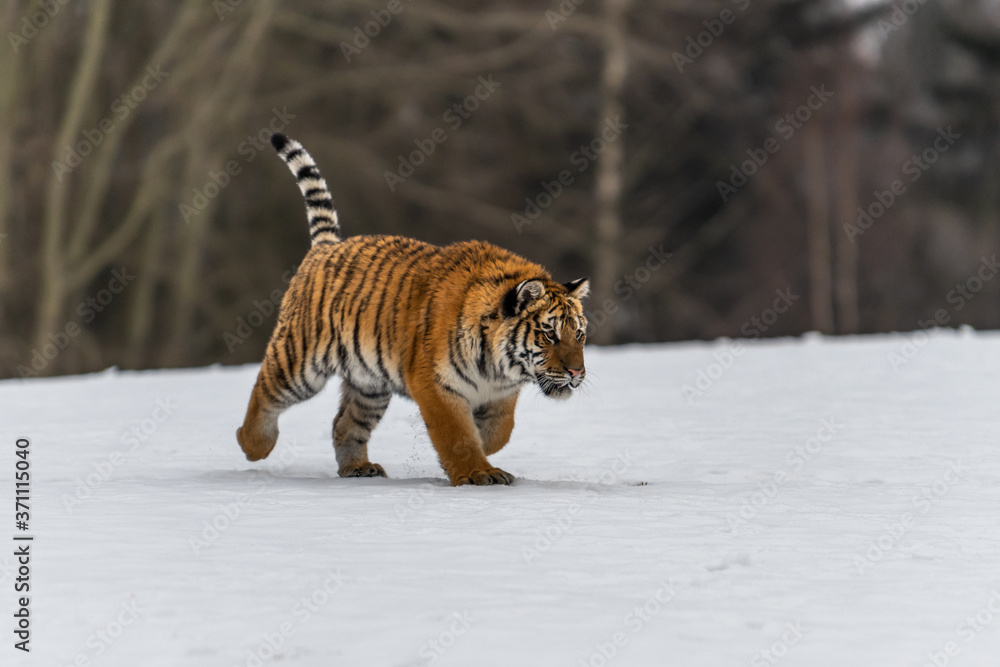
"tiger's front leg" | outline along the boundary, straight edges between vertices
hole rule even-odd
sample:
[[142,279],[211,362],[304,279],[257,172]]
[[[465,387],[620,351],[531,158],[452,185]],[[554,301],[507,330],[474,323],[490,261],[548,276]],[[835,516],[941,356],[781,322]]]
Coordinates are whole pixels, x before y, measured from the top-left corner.
[[480,434],[467,401],[462,397],[452,393],[432,380],[413,387],[410,393],[420,409],[433,445],[437,452],[441,463],[453,486],[468,484],[478,485],[511,484],[514,479],[512,475],[488,463]]
[[504,447],[509,441],[514,425],[514,412],[518,396],[517,392],[509,397],[478,407],[473,413],[474,419],[480,434],[486,456],[490,456]]

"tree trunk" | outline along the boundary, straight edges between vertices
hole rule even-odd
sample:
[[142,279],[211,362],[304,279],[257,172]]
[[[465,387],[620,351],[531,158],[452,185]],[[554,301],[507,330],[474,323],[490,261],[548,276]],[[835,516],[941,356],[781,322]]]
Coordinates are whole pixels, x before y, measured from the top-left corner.
[[844,334],[857,333],[860,328],[860,317],[858,303],[858,254],[857,247],[844,230],[845,225],[853,224],[858,204],[859,133],[860,129],[858,90],[857,82],[863,74],[857,64],[849,61],[841,66],[840,87],[840,100],[836,122],[836,168],[835,182],[837,222],[832,230],[836,240],[835,289],[838,332]]
[[[620,207],[623,185],[625,136],[621,135],[608,142],[605,149],[597,158],[596,173],[596,241],[594,251],[593,301],[600,306],[613,297],[613,286],[618,278],[622,237],[622,226]],[[629,0],[605,0],[604,7],[605,30],[603,38],[604,62],[601,85],[601,113],[595,134],[599,137],[609,121],[624,115],[622,97],[628,70],[626,43],[626,28],[624,14],[629,4]],[[598,344],[609,344],[616,339],[613,320],[607,326],[594,328],[591,339]]]
[[131,310],[129,316],[126,361],[129,368],[142,368],[147,360],[150,343],[149,339],[156,310],[155,305],[156,291],[160,278],[160,268],[163,264],[165,249],[164,229],[166,213],[162,208],[154,214],[154,218],[148,229],[142,254],[142,275],[138,275],[131,300]]
[[804,129],[804,159],[807,184],[805,188],[806,206],[810,301],[813,328],[822,333],[831,334],[835,333],[834,323],[829,208],[829,191],[826,164],[825,131],[820,118],[814,118]]
[[[8,322],[10,315],[6,311],[13,300],[8,292],[13,284],[14,268],[11,261],[11,249],[13,226],[13,199],[14,189],[11,168],[13,162],[14,144],[13,135],[18,125],[17,112],[18,87],[19,83],[19,66],[24,58],[6,55],[0,59],[0,115],[4,122],[0,123],[0,323]],[[19,2],[11,2],[5,15],[0,18],[0,34],[6,35],[17,19],[21,7]],[[5,342],[0,339],[0,351],[6,348]],[[9,325],[3,329],[9,333]]]
[[[69,192],[70,174],[61,178],[50,176],[43,224],[42,261],[40,267],[40,303],[35,321],[34,348],[40,350],[60,325],[69,284],[65,277],[71,268],[66,266],[63,248],[63,238],[65,233]],[[75,144],[81,131],[84,117],[91,104],[107,39],[112,7],[112,0],[96,0],[91,5],[91,14],[82,46],[82,52],[53,149],[53,161],[59,161],[66,146]]]

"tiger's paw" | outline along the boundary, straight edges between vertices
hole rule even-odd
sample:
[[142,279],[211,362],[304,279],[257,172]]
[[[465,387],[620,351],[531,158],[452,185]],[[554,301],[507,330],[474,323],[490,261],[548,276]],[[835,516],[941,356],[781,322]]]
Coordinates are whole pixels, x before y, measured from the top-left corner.
[[369,462],[363,462],[344,466],[339,469],[339,476],[344,477],[387,477],[386,473],[381,465]]
[[249,461],[257,461],[266,458],[272,451],[277,441],[277,432],[271,433],[266,433],[259,430],[255,431],[244,427],[237,428],[237,440],[246,456]]
[[514,480],[514,476],[501,469],[493,467],[488,469],[476,469],[469,472],[457,475],[452,480],[452,486],[471,485],[508,485],[512,484]]

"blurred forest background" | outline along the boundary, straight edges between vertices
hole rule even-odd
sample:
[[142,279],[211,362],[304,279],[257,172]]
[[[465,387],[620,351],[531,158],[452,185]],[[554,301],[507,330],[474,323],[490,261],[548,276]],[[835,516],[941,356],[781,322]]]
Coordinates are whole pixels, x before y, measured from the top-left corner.
[[1000,199],[1000,3],[996,0],[550,0],[542,3],[459,0],[187,0],[152,2],[101,0],[3,0],[0,57],[0,377],[82,372],[106,367],[147,368],[258,361],[275,319],[273,303],[308,247],[303,201],[290,174],[265,141],[276,128],[304,142],[330,183],[345,234],[402,234],[441,244],[473,238],[488,240],[546,265],[558,280],[592,277],[591,341],[602,344],[741,336],[909,331],[936,324],[1000,328],[1000,281],[994,281]]

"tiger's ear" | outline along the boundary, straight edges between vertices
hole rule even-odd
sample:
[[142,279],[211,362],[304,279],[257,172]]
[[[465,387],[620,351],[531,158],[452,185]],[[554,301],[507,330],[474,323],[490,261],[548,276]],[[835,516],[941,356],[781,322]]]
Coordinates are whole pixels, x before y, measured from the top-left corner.
[[532,303],[542,297],[545,292],[545,288],[543,284],[540,280],[524,280],[509,291],[505,296],[503,302],[503,309],[504,315],[511,317],[519,315]]
[[588,278],[582,278],[564,284],[571,297],[578,299],[586,298],[590,293],[590,284]]

